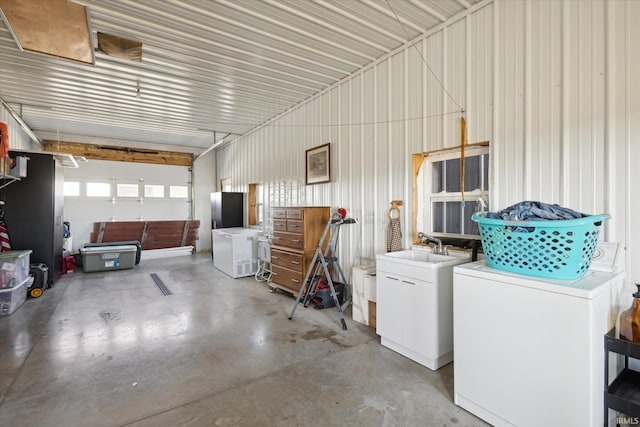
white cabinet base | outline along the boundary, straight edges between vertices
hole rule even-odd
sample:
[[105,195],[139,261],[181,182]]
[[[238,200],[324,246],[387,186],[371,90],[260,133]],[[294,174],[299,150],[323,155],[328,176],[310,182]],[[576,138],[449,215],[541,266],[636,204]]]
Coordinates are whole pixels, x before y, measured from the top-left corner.
[[495,427],[514,427],[514,425],[493,413],[469,400],[461,396],[457,392],[454,395],[454,402],[455,404],[464,408],[473,414]]
[[381,345],[382,345],[402,355],[411,359],[432,370],[436,370],[445,365],[453,361],[453,350],[436,358],[431,358],[423,354],[417,352],[405,346],[384,337],[381,337]]

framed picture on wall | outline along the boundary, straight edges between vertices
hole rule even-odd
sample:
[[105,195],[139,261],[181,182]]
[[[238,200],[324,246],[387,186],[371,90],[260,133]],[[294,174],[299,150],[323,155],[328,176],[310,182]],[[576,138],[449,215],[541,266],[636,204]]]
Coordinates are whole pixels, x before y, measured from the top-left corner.
[[330,143],[329,143],[306,150],[306,185],[330,182],[331,177],[330,172]]

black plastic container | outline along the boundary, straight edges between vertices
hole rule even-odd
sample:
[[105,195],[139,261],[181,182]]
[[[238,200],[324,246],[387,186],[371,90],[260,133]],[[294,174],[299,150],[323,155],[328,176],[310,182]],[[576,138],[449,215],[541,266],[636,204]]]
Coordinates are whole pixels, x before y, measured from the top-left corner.
[[[335,302],[331,295],[331,290],[327,283],[326,287],[318,288],[312,301],[316,309],[321,309],[326,308],[335,307]],[[333,285],[340,304],[343,304],[344,296],[344,283],[334,282]]]

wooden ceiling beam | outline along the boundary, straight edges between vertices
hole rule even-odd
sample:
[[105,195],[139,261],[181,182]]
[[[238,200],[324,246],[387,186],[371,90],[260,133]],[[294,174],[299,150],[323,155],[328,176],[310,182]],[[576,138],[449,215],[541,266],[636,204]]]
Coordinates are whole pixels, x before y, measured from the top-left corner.
[[94,160],[102,160],[169,165],[186,166],[191,167],[193,164],[193,155],[189,153],[158,150],[154,150],[115,146],[89,144],[73,142],[44,140],[44,150],[48,152],[69,154],[76,156]]

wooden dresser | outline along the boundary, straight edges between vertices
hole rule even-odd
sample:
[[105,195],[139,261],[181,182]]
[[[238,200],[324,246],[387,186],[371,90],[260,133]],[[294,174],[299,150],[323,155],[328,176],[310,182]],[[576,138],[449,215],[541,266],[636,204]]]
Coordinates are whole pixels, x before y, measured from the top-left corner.
[[270,286],[292,293],[297,296],[322,235],[330,218],[330,207],[277,207],[272,209],[273,224],[274,232],[271,253],[272,272]]

